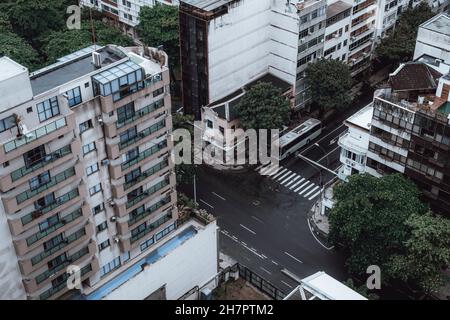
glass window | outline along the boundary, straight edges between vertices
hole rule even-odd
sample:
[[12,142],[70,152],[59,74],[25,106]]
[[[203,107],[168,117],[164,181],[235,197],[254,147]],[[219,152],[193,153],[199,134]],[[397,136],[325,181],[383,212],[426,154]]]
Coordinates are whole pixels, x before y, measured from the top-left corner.
[[110,241],[108,238],[107,240],[99,244],[98,247],[99,251],[101,251],[105,249],[110,246]]
[[94,142],[87,144],[83,146],[83,155],[85,155],[95,150],[96,150],[95,142]]
[[90,197],[91,196],[92,196],[98,193],[102,190],[101,184],[99,182],[99,184],[92,186],[94,187],[89,188]]
[[42,122],[56,116],[60,114],[58,101],[56,96],[52,98],[41,103],[37,104],[38,115],[40,122]]
[[30,189],[33,190],[34,190],[47,183],[51,180],[49,171],[46,172],[42,173],[35,177],[29,180]]
[[94,215],[98,214],[99,213],[104,210],[104,203],[102,203],[100,204],[95,206],[92,210]]
[[94,173],[99,171],[99,167],[98,163],[95,163],[95,164],[88,166],[86,169],[87,176],[88,176]]
[[25,153],[23,156],[25,164],[26,167],[29,168],[45,159],[46,153],[44,145],[35,148]]
[[69,107],[72,107],[81,103],[82,101],[81,96],[81,92],[80,87],[76,87],[76,88],[70,90],[66,92],[66,93],[68,97],[68,103]]
[[120,143],[124,143],[130,140],[135,138],[137,135],[137,131],[136,127],[134,127],[127,130],[121,134],[120,135]]
[[39,224],[39,229],[41,232],[55,225],[59,222],[59,218],[58,214],[54,215],[55,216],[50,217],[44,221]]
[[10,116],[6,118],[0,120],[0,133],[9,129],[15,126],[16,126],[15,119],[15,117],[14,116]]
[[79,127],[80,131],[80,135],[81,134],[91,128],[93,128],[92,120],[90,119],[82,123],[80,123]]
[[124,122],[128,119],[132,118],[135,114],[135,111],[134,102],[131,102],[117,109],[118,121],[120,123]]
[[106,228],[107,230],[107,222],[105,221],[103,222],[98,225],[97,224],[96,231],[98,233],[99,233],[105,230]]

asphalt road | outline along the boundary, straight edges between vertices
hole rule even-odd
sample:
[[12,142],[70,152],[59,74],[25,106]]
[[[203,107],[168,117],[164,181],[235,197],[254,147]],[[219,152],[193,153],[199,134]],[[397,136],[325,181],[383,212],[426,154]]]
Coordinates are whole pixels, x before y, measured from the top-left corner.
[[[280,164],[280,170],[275,174],[267,177],[254,168],[245,172],[222,172],[203,166],[199,168],[197,175],[197,201],[199,205],[217,217],[221,231],[220,250],[272,283],[282,291],[288,293],[298,284],[297,280],[319,271],[324,271],[343,282],[348,278],[345,272],[343,258],[334,250],[326,247],[317,240],[310,230],[307,220],[307,214],[320,196],[320,170],[304,160],[292,156]],[[340,165],[339,158],[340,149],[337,143],[339,135],[346,130],[343,120],[371,101],[371,93],[355,104],[346,112],[342,113],[325,127],[320,137],[301,150],[302,155],[319,163],[335,171]],[[193,198],[193,185],[178,188]],[[332,174],[322,170],[322,179],[325,183],[333,178]]]

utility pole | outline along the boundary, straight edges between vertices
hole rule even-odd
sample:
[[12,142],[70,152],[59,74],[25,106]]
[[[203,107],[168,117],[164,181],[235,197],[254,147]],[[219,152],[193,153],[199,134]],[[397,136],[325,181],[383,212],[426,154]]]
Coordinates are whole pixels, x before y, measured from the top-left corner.
[[299,153],[297,153],[296,156],[318,167],[331,173],[336,176],[338,176],[338,174],[334,171],[324,166],[319,163],[304,156]]

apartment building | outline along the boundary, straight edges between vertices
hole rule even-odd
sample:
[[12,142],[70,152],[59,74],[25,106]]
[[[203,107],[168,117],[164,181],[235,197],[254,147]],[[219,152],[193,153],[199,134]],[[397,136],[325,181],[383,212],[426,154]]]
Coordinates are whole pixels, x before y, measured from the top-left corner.
[[[198,219],[178,219],[174,166],[170,156],[172,147],[168,58],[164,52],[155,49],[138,47],[125,48],[110,45],[103,47],[92,46],[59,59],[57,63],[30,74],[27,69],[6,57],[0,58],[0,217],[0,289],[0,298],[5,299],[49,299],[70,298],[74,294],[88,299],[145,298],[155,292],[162,298],[177,299],[195,286],[199,286],[217,272],[217,237],[214,220],[200,223]],[[79,266],[82,286],[75,292],[68,289],[67,282],[71,277],[67,267]],[[139,287],[138,292],[129,289]]]
[[103,13],[106,18],[115,23],[131,36],[137,36],[134,29],[139,23],[139,13],[141,8],[145,6],[149,6],[151,7],[158,3],[168,5],[179,5],[179,0],[80,0],[80,5],[93,8]]

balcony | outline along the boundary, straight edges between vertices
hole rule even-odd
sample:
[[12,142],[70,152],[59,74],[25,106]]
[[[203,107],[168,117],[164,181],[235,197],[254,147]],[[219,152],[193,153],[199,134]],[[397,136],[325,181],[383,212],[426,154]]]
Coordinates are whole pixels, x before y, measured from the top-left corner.
[[167,222],[171,220],[172,220],[173,216],[172,217],[172,212],[170,212],[165,215],[154,222],[147,225],[147,223],[145,229],[137,233],[132,232],[137,229],[137,228],[131,231],[132,235],[131,239],[130,240],[131,244],[132,244],[141,239]]
[[[128,221],[128,225],[129,227],[134,225],[138,222],[141,221],[147,217],[154,213],[159,209],[170,203],[171,203],[171,198],[170,196],[166,196],[166,197],[156,203],[152,205],[148,208],[144,210],[143,211],[143,206],[135,210],[133,211],[135,212],[130,212],[130,220]],[[142,208],[142,210],[139,209]]]
[[73,131],[75,122],[75,114],[71,113],[65,117],[61,117],[20,137],[17,137],[3,144],[2,148],[0,150],[0,158],[3,158],[7,161],[22,155],[23,153],[47,142],[55,139],[59,136],[66,134]]
[[140,202],[147,198],[169,185],[170,185],[170,181],[169,179],[165,179],[146,190],[144,192],[130,200],[126,203],[126,209],[128,209],[134,206]]
[[72,167],[52,177],[47,183],[43,184],[36,188],[25,191],[16,196],[17,205],[26,201],[55,186],[63,181],[65,181],[72,177],[76,175],[75,167]]
[[160,109],[165,106],[164,101],[164,99],[162,99],[140,109],[132,116],[122,121],[117,121],[116,124],[116,128],[119,129],[127,125],[132,123],[141,118],[155,111]]
[[158,172],[159,172],[163,169],[167,168],[169,166],[169,162],[168,159],[166,159],[152,167],[147,170],[143,171],[139,176],[131,181],[128,182],[123,185],[124,190],[126,190],[139,183]]
[[125,163],[122,163],[121,166],[122,171],[124,171],[136,164],[149,157],[150,157],[161,150],[167,148],[167,140],[164,140],[164,141],[158,144],[151,147],[143,152],[139,154],[139,156],[130,160]]
[[166,126],[166,122],[164,118],[163,120],[147,128],[140,132],[134,137],[124,142],[120,142],[119,145],[119,150],[122,150],[141,140],[162,129]]

